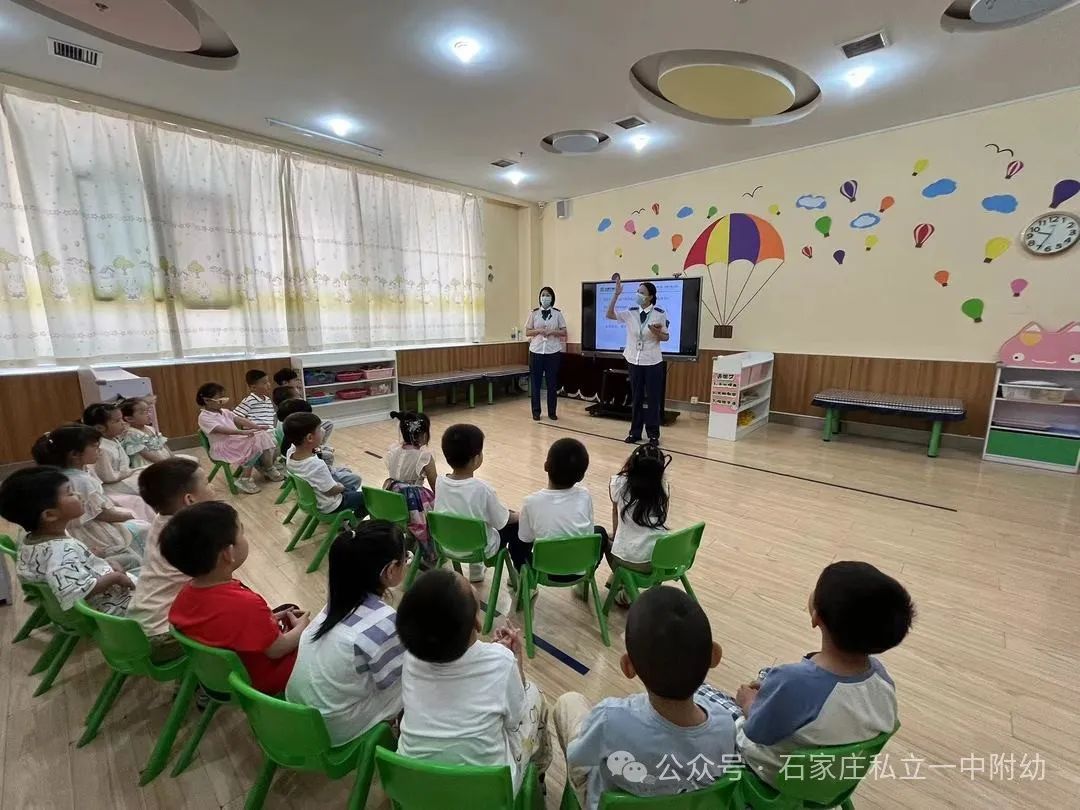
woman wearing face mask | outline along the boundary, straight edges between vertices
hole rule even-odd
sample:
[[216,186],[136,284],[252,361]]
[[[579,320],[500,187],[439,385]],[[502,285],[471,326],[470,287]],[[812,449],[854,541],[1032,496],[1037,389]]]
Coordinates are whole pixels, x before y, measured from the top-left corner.
[[542,380],[546,377],[548,415],[551,420],[556,420],[558,381],[558,375],[563,355],[567,333],[566,321],[560,310],[554,308],[555,294],[553,288],[545,286],[540,290],[539,297],[540,306],[532,311],[525,325],[525,335],[530,338],[530,385],[533,420],[538,422],[541,417],[540,389]]
[[[660,344],[668,338],[668,320],[663,309],[656,307],[656,286],[649,281],[639,284],[636,296],[636,305],[622,311],[616,311],[616,303],[622,291],[621,279],[616,281],[615,291],[609,303],[606,314],[607,319],[623,321],[627,331],[624,355],[628,365],[632,396],[632,421],[627,443],[641,442],[643,425],[647,433],[650,445],[658,447],[663,401],[665,367]],[[649,408],[647,414],[643,407],[647,398]]]

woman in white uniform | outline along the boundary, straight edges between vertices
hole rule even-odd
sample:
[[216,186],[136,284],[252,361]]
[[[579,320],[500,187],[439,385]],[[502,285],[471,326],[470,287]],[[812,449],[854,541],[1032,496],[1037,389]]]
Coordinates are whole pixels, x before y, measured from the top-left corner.
[[539,307],[531,312],[525,326],[525,335],[530,338],[530,386],[533,420],[538,422],[541,417],[541,404],[540,395],[541,383],[546,377],[548,417],[556,421],[558,377],[566,342],[567,328],[565,319],[560,310],[554,308],[555,292],[551,287],[544,286],[539,292]]
[[[616,304],[622,289],[622,281],[618,279],[606,313],[607,319],[623,321],[627,332],[624,353],[628,366],[632,397],[632,423],[626,443],[641,442],[643,425],[651,446],[659,446],[661,416],[664,408],[663,397],[665,367],[660,344],[668,338],[668,320],[664,310],[656,306],[656,286],[650,282],[644,282],[639,285],[636,298],[638,305],[616,312]],[[648,411],[643,410],[647,399]]]

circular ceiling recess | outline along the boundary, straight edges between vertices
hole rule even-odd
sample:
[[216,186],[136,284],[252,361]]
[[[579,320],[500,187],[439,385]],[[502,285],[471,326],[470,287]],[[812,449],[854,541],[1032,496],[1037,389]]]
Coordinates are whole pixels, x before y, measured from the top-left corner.
[[1070,6],[1077,4],[1078,0],[954,0],[945,11],[942,18],[942,27],[949,31],[966,32],[992,31],[1021,25]]
[[699,122],[733,126],[753,126],[783,124],[800,118],[815,109],[820,97],[820,89],[808,75],[785,63],[752,54],[728,51],[682,50],[651,55],[635,63],[630,72],[631,83],[646,100],[667,112]]
[[551,153],[563,155],[582,155],[594,153],[606,147],[610,141],[609,136],[599,131],[587,130],[570,130],[551,134],[542,139],[541,147]]

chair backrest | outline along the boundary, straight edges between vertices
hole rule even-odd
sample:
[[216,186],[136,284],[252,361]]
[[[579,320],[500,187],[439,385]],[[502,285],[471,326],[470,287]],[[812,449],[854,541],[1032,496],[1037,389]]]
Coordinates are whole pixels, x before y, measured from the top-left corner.
[[289,768],[309,770],[323,770],[326,756],[331,747],[329,734],[321,714],[314,708],[281,700],[258,691],[234,672],[229,677],[229,687],[246,716],[260,746],[271,760]]
[[94,627],[93,636],[104,656],[114,670],[129,675],[147,674],[150,669],[150,658],[151,646],[144,631],[137,621],[125,617],[115,616],[98,611],[91,607],[82,599],[75,604],[75,610],[93,623]]
[[599,806],[600,810],[613,810],[620,808],[631,810],[741,810],[742,805],[737,796],[737,790],[742,773],[736,768],[726,772],[710,785],[699,790],[671,795],[648,797],[640,797],[616,791],[605,792],[601,797]]
[[868,740],[846,745],[797,749],[785,757],[783,766],[777,777],[776,787],[782,796],[828,806],[837,806],[851,794],[873,764],[876,756],[895,733],[895,729]]
[[301,510],[309,514],[319,514],[315,492],[310,484],[298,476],[290,474],[289,477],[293,482],[298,504]]
[[584,575],[595,569],[599,563],[601,552],[601,537],[597,534],[546,539],[534,542],[531,566],[542,578],[546,585],[548,576]]
[[93,635],[95,625],[87,618],[73,608],[69,610],[63,610],[52,591],[46,584],[38,582],[25,582],[23,586],[24,591],[28,596],[32,594],[36,595],[38,602],[45,610],[46,614],[53,623],[70,632],[85,636]]
[[383,789],[397,810],[444,810],[448,808],[472,807],[487,810],[512,810],[515,805],[512,777],[509,766],[485,767],[440,764],[406,758],[380,746],[376,750],[376,764]]
[[474,557],[478,563],[483,557],[487,541],[487,527],[483,520],[434,511],[427,514],[427,524],[430,535],[440,549],[447,557],[461,561],[470,561]]
[[658,539],[654,548],[651,560],[654,575],[674,578],[682,575],[692,566],[703,535],[706,523],[702,522],[681,530],[663,535]]
[[0,553],[7,555],[13,560],[17,559],[17,546],[13,539],[9,535],[0,534]]
[[197,432],[197,436],[201,446],[207,452],[208,458],[210,451],[210,443],[208,437],[200,428]]
[[399,493],[378,488],[363,486],[362,490],[365,508],[373,519],[385,520],[396,524],[403,528],[407,527],[410,518],[408,506],[405,497]]
[[212,691],[231,694],[232,690],[229,683],[229,676],[234,674],[245,681],[249,681],[249,676],[243,663],[234,651],[205,645],[190,638],[174,628],[170,632],[186,651],[191,669],[204,687]]

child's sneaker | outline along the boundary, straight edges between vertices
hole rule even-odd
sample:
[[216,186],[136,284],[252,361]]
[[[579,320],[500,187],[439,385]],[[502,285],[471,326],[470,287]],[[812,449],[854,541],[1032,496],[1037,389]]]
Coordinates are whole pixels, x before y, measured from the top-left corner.
[[471,583],[479,583],[484,581],[485,577],[486,566],[481,563],[471,563],[469,566],[469,574],[468,578]]
[[262,471],[263,476],[269,481],[274,482],[280,482],[284,480],[284,475],[279,470],[274,467],[269,467]]
[[255,494],[261,491],[261,489],[254,481],[249,478],[242,478],[235,481],[237,489],[242,492],[248,494]]

